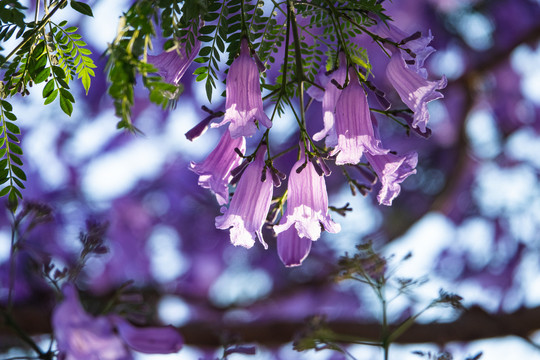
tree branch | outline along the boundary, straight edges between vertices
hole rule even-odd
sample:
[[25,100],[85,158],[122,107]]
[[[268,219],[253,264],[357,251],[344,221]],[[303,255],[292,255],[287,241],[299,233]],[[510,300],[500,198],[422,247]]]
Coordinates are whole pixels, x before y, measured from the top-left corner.
[[[532,332],[540,329],[540,307],[530,308],[521,308],[511,313],[490,314],[480,307],[473,306],[452,322],[442,323],[416,324],[412,326],[402,335],[395,340],[396,343],[406,344],[435,343],[441,345],[451,342],[465,342],[513,335],[527,339]],[[306,327],[306,323],[301,321],[273,320],[275,321],[256,321],[248,323],[235,323],[223,321],[202,322],[198,321],[192,322],[178,328],[184,337],[186,344],[195,346],[208,347],[221,347],[223,338],[233,338],[246,343],[256,343],[271,347],[281,345],[292,341],[298,333],[302,332]],[[31,335],[39,335],[51,332],[50,317],[51,313],[39,308],[15,307],[13,313],[13,317],[24,331]],[[380,335],[380,324],[376,322],[363,322],[346,319],[326,322],[327,327],[338,334],[368,339],[378,340]],[[0,340],[4,347],[21,345],[20,341],[15,334],[5,323],[0,323]]]

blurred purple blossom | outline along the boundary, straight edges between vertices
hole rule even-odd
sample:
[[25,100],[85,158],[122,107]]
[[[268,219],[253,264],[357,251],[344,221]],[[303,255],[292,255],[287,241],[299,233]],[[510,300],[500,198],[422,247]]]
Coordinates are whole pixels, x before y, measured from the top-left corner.
[[398,196],[401,190],[400,183],[404,181],[408,176],[416,173],[416,167],[418,160],[418,154],[415,152],[411,152],[403,156],[399,156],[389,153],[388,154],[372,156],[372,155],[366,152],[366,157],[373,169],[377,174],[381,182],[382,187],[377,197],[379,204],[390,206],[394,198]]
[[235,148],[239,148],[240,152],[245,153],[246,149],[246,142],[243,136],[233,139],[230,135],[228,129],[222,136],[217,146],[208,156],[205,161],[199,164],[191,162],[190,169],[199,175],[198,185],[202,187],[210,190],[214,193],[219,204],[224,205],[228,203],[229,199],[228,185],[232,177],[231,170],[240,165],[241,159],[239,155],[235,152]]
[[134,326],[119,316],[110,316],[110,320],[114,325],[119,335],[125,343],[127,345],[134,350],[140,352],[150,354],[167,354],[179,352],[183,344],[183,338],[173,326],[153,327],[139,328]]
[[336,165],[353,164],[357,164],[365,151],[369,152],[373,155],[381,155],[390,151],[382,148],[380,140],[375,136],[368,105],[366,93],[360,84],[354,68],[350,66],[349,71],[350,82],[348,86],[344,89],[336,104],[335,119],[335,126],[338,139],[338,143],[330,155],[337,154],[336,161]]
[[220,123],[210,125],[213,127],[219,127],[231,121],[230,129],[231,137],[236,138],[242,136],[250,137],[257,131],[259,123],[268,128],[272,127],[272,122],[264,112],[260,88],[259,71],[256,61],[251,58],[248,40],[244,38],[241,42],[240,54],[231,65],[227,76],[226,91],[226,110],[224,118]]
[[183,339],[172,327],[154,328],[136,328],[117,316],[102,316],[94,317],[85,312],[80,303],[76,288],[70,284],[66,284],[63,289],[65,299],[53,312],[52,321],[60,357],[67,360],[128,360],[133,358],[127,346],[137,351],[148,353],[161,353],[161,354],[178,352],[183,344]]
[[255,235],[265,248],[268,248],[262,236],[262,228],[267,216],[272,198],[273,188],[273,184],[270,170],[266,167],[264,159],[266,152],[266,146],[262,145],[259,149],[255,159],[245,170],[240,179],[228,209],[222,208],[223,215],[216,217],[216,228],[221,229],[230,229],[230,236],[232,244],[236,246],[240,245],[250,249],[255,244]]

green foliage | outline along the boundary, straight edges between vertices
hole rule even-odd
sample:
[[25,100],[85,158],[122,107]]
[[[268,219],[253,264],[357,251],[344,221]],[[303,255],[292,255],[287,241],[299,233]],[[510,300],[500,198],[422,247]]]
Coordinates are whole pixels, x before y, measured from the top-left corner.
[[[199,56],[195,61],[198,63],[207,64],[198,68],[194,73],[197,77],[196,80],[201,81],[206,80],[205,87],[208,100],[211,101],[213,91],[216,87],[216,82],[218,79],[219,63],[221,60],[221,56],[227,49],[230,57],[236,56],[239,48],[240,35],[235,35],[240,29],[241,25],[239,19],[241,18],[240,11],[241,4],[240,0],[231,0],[222,2],[215,0],[211,0],[208,5],[207,12],[203,18],[205,25],[199,31],[199,35],[198,39],[203,43],[199,52]],[[236,45],[231,45],[226,49],[226,42],[234,42]],[[229,65],[233,60],[229,59]]]
[[[30,94],[30,88],[35,84],[44,84],[42,94],[46,106],[57,99],[61,109],[66,115],[72,115],[75,99],[68,84],[76,76],[80,81],[88,94],[95,67],[90,51],[80,35],[76,33],[77,28],[68,25],[66,20],[56,24],[50,21],[52,16],[67,5],[67,0],[62,0],[50,2],[43,19],[39,20],[37,10],[33,22],[25,22],[24,7],[17,1],[0,1],[1,8],[0,13],[0,41],[8,41],[15,33],[15,39],[20,39],[19,44],[5,57],[0,57],[0,65],[5,69],[3,81],[0,85],[1,112],[0,117],[1,126],[0,131],[0,182],[5,185],[0,192],[0,196],[8,195],[12,210],[16,209],[18,202],[22,197],[20,189],[24,189],[25,174],[21,167],[23,163],[21,158],[23,154],[18,137],[20,129],[14,122],[17,118],[13,112],[11,104],[5,100],[18,94],[24,96]],[[84,3],[74,1],[70,2],[74,9],[86,15],[93,15],[90,7]]]
[[65,21],[57,25],[51,24],[51,29],[46,37],[49,62],[62,68],[66,76],[68,82],[76,75],[81,81],[87,95],[91,84],[91,78],[96,75],[92,69],[96,67],[90,55],[92,54],[90,50],[86,48],[87,44],[82,39],[81,35],[77,34],[77,27],[65,27],[68,23]]
[[21,159],[23,152],[20,146],[20,142],[17,136],[21,133],[20,128],[14,123],[18,120],[16,116],[12,111],[13,109],[11,104],[4,100],[0,100],[0,186],[3,186],[0,192],[0,198],[7,195],[11,210],[15,211],[18,205],[19,199],[23,198],[20,190],[25,188],[24,183],[27,179],[26,175],[22,168],[23,163]]
[[[166,83],[158,76],[149,76],[148,73],[153,73],[158,70],[146,61],[148,51],[151,47],[151,39],[156,35],[155,26],[159,19],[160,7],[165,7],[173,12],[175,8],[170,0],[157,2],[149,0],[143,0],[134,4],[121,18],[117,36],[106,52],[109,57],[107,66],[108,76],[110,83],[109,94],[113,99],[117,115],[121,119],[117,125],[118,128],[134,132],[140,131],[133,124],[131,118],[131,108],[134,103],[134,92],[137,74],[141,74],[143,78],[143,84],[150,92],[150,100],[165,108],[170,102],[171,94],[176,94],[179,88],[173,85]],[[167,23],[172,27],[172,22]]]
[[[405,279],[394,276],[399,268],[390,263],[390,259],[382,257],[373,247],[371,242],[357,245],[357,252],[352,256],[346,255],[340,258],[338,265],[339,271],[336,280],[340,281],[347,280],[353,280],[370,287],[381,306],[380,327],[380,334],[374,334],[373,338],[367,339],[348,334],[342,334],[337,330],[329,329],[320,317],[314,317],[308,324],[304,333],[295,341],[294,346],[297,351],[302,351],[310,349],[331,349],[346,353],[345,349],[338,344],[358,344],[381,347],[385,353],[384,358],[388,358],[390,344],[398,339],[406,330],[410,328],[423,313],[436,306],[449,306],[458,310],[463,310],[460,296],[440,290],[438,298],[432,300],[419,311],[400,322],[389,324],[388,319],[388,307],[394,299],[404,294],[410,295],[411,289],[424,283],[424,279]],[[400,261],[410,260],[410,254]],[[447,359],[443,357],[435,357],[434,359]],[[417,352],[420,356],[425,353]]]
[[[27,9],[17,1],[9,0],[0,0],[0,43],[9,40],[17,30],[15,37],[17,39],[21,37],[26,29],[25,16],[23,10]],[[3,61],[0,56],[0,62],[4,62]],[[0,51],[4,49],[0,46]]]

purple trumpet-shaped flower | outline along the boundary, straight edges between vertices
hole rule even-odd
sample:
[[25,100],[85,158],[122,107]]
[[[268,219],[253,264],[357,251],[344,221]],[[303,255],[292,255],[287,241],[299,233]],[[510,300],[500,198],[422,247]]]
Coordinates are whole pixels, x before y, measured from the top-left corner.
[[436,81],[428,81],[418,73],[410,69],[401,55],[397,54],[393,54],[387,67],[386,72],[388,78],[398,93],[403,102],[414,112],[412,127],[419,128],[421,132],[426,133],[427,124],[429,120],[429,114],[426,103],[444,97],[441,93],[437,91],[446,87],[447,83],[447,79],[443,76],[442,80]]
[[112,326],[106,317],[93,317],[86,313],[80,305],[76,289],[72,286],[66,286],[63,291],[65,298],[63,302],[55,308],[52,318],[52,322],[59,352],[67,360],[100,359],[117,360],[132,359],[131,353],[127,349],[122,340],[115,334]]
[[341,86],[345,83],[347,72],[347,65],[345,53],[341,52],[339,54],[339,67],[329,75],[322,73],[319,76],[319,80],[324,88],[324,92],[318,88],[313,86],[308,89],[308,94],[312,97],[319,101],[322,101],[322,107],[324,128],[312,136],[315,141],[321,141],[326,135],[326,147],[334,147],[338,144],[336,131],[334,125],[335,121],[334,114],[337,102],[342,90],[338,88],[334,82],[336,82]]
[[416,167],[418,160],[418,156],[416,152],[411,152],[401,156],[395,155],[390,153],[382,155],[373,155],[366,153],[366,157],[371,166],[378,176],[382,186],[377,197],[379,204],[390,206],[394,198],[398,196],[401,190],[400,184],[410,175],[416,173]]
[[198,185],[202,187],[210,190],[214,193],[219,204],[224,205],[228,203],[229,199],[228,185],[232,177],[231,170],[240,165],[242,158],[234,151],[237,147],[243,154],[246,150],[246,142],[244,137],[240,137],[235,139],[231,138],[229,131],[226,131],[222,136],[217,146],[208,156],[205,161],[199,164],[192,162],[190,164],[190,169],[199,175]]
[[136,351],[149,354],[164,354],[175,353],[179,351],[183,343],[182,338],[173,326],[153,327],[139,328],[134,326],[119,316],[112,316],[111,320],[115,327],[119,335],[129,347]]
[[426,129],[429,118],[429,114],[426,103],[444,97],[441,93],[437,91],[446,87],[447,83],[445,75],[438,81],[427,81],[427,70],[423,67],[426,58],[436,50],[428,45],[433,38],[430,31],[428,36],[422,36],[414,34],[408,37],[404,32],[391,25],[388,26],[380,24],[377,31],[380,36],[389,38],[396,43],[402,43],[401,47],[409,50],[415,55],[413,56],[405,50],[399,50],[393,46],[389,46],[389,50],[394,52],[387,67],[386,72],[388,79],[396,90],[401,99],[414,113],[414,118],[412,124],[412,128],[419,128],[422,133],[426,133]]
[[241,42],[240,56],[236,58],[229,68],[226,85],[226,110],[223,122],[211,124],[212,127],[218,127],[230,122],[229,130],[233,138],[244,136],[248,137],[253,135],[257,130],[256,120],[265,127],[269,128],[273,125],[268,117],[264,112],[261,95],[259,77],[259,70],[257,64],[251,57],[248,41],[244,38]]
[[250,249],[255,244],[255,235],[261,243],[266,249],[267,245],[264,241],[261,230],[266,218],[271,202],[273,190],[273,186],[272,177],[269,169],[265,167],[264,157],[266,153],[266,146],[261,146],[253,162],[247,166],[239,181],[235,192],[233,196],[228,209],[222,210],[223,215],[216,217],[215,223],[217,229],[230,229],[230,236],[232,244],[236,246],[240,245]]
[[328,199],[324,176],[318,174],[316,169],[312,162],[308,161],[304,168],[298,173],[298,169],[304,166],[306,158],[303,149],[301,159],[294,164],[289,175],[288,185],[287,206],[284,223],[273,227],[278,239],[278,253],[286,266],[294,266],[299,265],[309,252],[311,246],[306,242],[317,240],[321,234],[321,229],[333,233],[339,232],[342,228],[332,220],[328,212]]
[[373,155],[380,155],[388,153],[388,150],[381,147],[381,141],[375,136],[368,105],[366,93],[360,84],[354,68],[351,67],[349,71],[350,81],[349,85],[343,90],[336,105],[335,116],[335,126],[338,139],[338,143],[330,155],[337,154],[336,161],[336,165],[351,164],[357,164],[365,151]]
[[183,344],[183,340],[179,333],[171,327],[136,328],[117,316],[102,316],[94,317],[85,312],[80,303],[75,287],[71,285],[66,285],[63,290],[65,298],[63,302],[54,309],[52,321],[60,358],[67,360],[129,360],[134,359],[127,346],[137,351],[148,353],[171,353],[178,352]]
[[[200,47],[200,41],[196,39],[194,45],[188,55],[187,50],[185,46],[167,51],[161,53],[157,55],[148,55],[148,63],[154,65],[158,70],[158,74],[162,77],[165,82],[178,86],[182,77],[183,77],[188,68],[198,54]],[[179,92],[168,94],[169,98],[173,99],[177,98]]]
[[288,186],[286,223],[274,226],[274,230],[278,235],[285,230],[294,225],[300,237],[306,237],[312,240],[316,240],[320,237],[321,231],[321,227],[325,230],[332,233],[336,233],[340,231],[340,225],[333,222],[328,212],[328,200],[325,179],[318,174],[312,162],[308,161],[304,168],[298,174],[297,170],[305,164],[305,155],[302,149],[302,156],[293,166],[289,175]]
[[[407,61],[410,68],[425,78],[428,76],[427,71],[424,67],[424,63],[427,57],[433,53],[435,49],[429,45],[433,39],[433,37],[430,30],[428,36],[422,36],[419,32],[409,35],[390,23],[384,24],[382,23],[377,27],[376,31],[379,36],[389,39],[397,43],[401,43],[401,47],[409,50],[414,53],[414,57],[405,50],[400,50],[400,52],[405,61]],[[385,44],[392,53],[397,52],[397,49],[392,45]]]

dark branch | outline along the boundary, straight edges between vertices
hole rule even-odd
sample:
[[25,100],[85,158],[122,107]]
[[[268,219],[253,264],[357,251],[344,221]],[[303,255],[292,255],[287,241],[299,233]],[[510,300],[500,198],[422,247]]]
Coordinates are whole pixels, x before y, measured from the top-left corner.
[[[415,324],[396,340],[397,343],[409,344],[428,343],[445,344],[451,342],[466,342],[483,339],[501,337],[514,335],[526,339],[535,331],[540,329],[540,306],[533,308],[523,308],[511,313],[491,314],[479,307],[474,307],[462,313],[460,317],[451,322],[443,323]],[[185,339],[186,344],[205,347],[221,347],[223,338],[234,338],[246,343],[256,343],[270,347],[284,344],[293,340],[297,334],[305,328],[306,323],[299,321],[276,320],[274,321],[258,321],[249,323],[207,322],[195,322],[189,323],[179,328]],[[37,335],[51,332],[50,320],[50,313],[43,310],[24,308],[14,308],[13,317],[24,331],[31,335]],[[373,322],[356,322],[352,320],[336,320],[327,322],[328,327],[339,334],[377,340],[380,334],[380,324]],[[16,346],[21,344],[11,329],[7,327],[5,323],[0,323],[0,342],[5,346]]]

